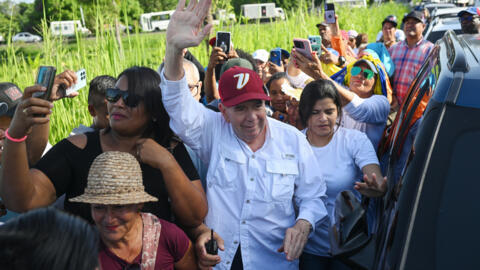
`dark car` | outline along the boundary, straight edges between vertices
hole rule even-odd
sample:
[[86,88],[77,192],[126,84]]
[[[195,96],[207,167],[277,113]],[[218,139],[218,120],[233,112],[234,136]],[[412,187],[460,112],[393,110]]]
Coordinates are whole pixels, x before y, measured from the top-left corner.
[[480,269],[480,261],[478,253],[480,240],[480,203],[475,201],[480,193],[480,163],[478,158],[480,149],[480,35],[457,35],[449,30],[444,37],[438,41],[410,87],[408,94],[390,130],[384,135],[379,150],[379,155],[384,173],[388,179],[388,192],[380,203],[380,215],[378,227],[374,240],[375,244],[375,252],[370,252],[368,260],[373,261],[371,269]]

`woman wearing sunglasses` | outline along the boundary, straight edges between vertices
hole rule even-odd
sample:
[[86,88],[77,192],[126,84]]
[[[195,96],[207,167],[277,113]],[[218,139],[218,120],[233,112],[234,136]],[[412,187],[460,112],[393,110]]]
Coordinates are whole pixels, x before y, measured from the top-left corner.
[[355,129],[364,132],[370,140],[375,149],[377,148],[385,127],[390,108],[391,92],[391,87],[383,67],[372,56],[367,55],[348,66],[342,72],[341,80],[348,89],[336,82],[323,72],[320,62],[314,53],[311,61],[293,49],[295,61],[301,70],[316,80],[321,79],[331,81],[335,86],[341,98],[341,102],[344,115],[340,125],[346,128]]
[[[327,184],[327,195],[326,206],[330,217],[332,220],[334,206],[337,195],[344,190],[356,190],[365,196],[372,197],[380,196],[385,192],[386,182],[382,180],[382,176],[375,151],[370,141],[365,134],[357,130],[344,128],[337,125],[342,120],[341,97],[334,84],[327,80],[319,80],[309,83],[303,90],[299,105],[299,113],[301,121],[306,128],[304,132],[310,144],[321,167],[322,176]],[[330,257],[329,229],[331,220],[327,219],[316,225],[314,233],[309,239],[300,258],[300,270],[327,269],[341,270],[349,268],[339,261]]]
[[207,211],[206,198],[197,173],[183,144],[175,140],[169,125],[169,118],[162,104],[159,75],[151,69],[142,67],[132,67],[124,71],[118,76],[116,88],[106,90],[106,95],[110,126],[103,130],[69,137],[56,144],[33,168],[29,168],[24,142],[32,126],[36,124],[36,115],[40,113],[50,114],[51,107],[42,105],[30,96],[35,92],[44,91],[38,85],[26,89],[24,95],[26,109],[16,112],[8,133],[10,138],[5,145],[2,179],[2,194],[7,196],[3,198],[7,208],[21,212],[52,204],[58,196],[66,193],[65,210],[92,222],[89,206],[71,202],[67,199],[80,195],[86,187],[88,170],[94,159],[104,151],[117,151],[130,153],[139,160],[143,173],[143,183],[147,192],[160,199],[156,202],[145,203],[143,211],[155,214],[159,218],[172,221],[175,216],[175,222],[187,227],[200,226]]

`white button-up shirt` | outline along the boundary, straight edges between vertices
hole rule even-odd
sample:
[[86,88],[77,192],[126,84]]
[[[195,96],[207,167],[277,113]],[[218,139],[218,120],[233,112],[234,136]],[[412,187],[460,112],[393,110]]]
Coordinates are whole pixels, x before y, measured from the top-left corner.
[[[161,71],[161,86],[163,103],[170,117],[170,127],[187,145],[191,147],[208,167],[206,190],[209,210],[205,221],[207,226],[213,229],[224,239],[225,251],[218,251],[222,261],[215,269],[230,269],[236,250],[240,244],[244,269],[298,269],[298,260],[288,262],[285,255],[276,251],[282,246],[286,230],[294,225],[297,219],[307,220],[314,226],[328,215],[324,203],[326,187],[325,182],[320,176],[318,163],[310,146],[304,135],[292,126],[288,125],[267,117],[267,131],[265,143],[258,151],[252,152],[248,145],[236,136],[230,123],[226,122],[221,114],[210,110],[194,100],[190,93],[185,77],[178,81],[168,81]],[[297,217],[294,205],[298,212]]]

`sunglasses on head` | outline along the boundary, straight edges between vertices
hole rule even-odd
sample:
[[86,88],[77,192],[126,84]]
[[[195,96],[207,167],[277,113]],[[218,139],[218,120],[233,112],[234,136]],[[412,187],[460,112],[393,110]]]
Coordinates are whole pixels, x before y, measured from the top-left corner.
[[[374,72],[372,70],[368,69],[364,69],[362,73],[365,79],[369,79],[373,78],[374,74]],[[362,68],[357,66],[353,66],[351,70],[351,74],[352,76],[356,76],[362,72]]]
[[120,98],[120,96],[123,100],[126,106],[131,107],[136,107],[141,100],[143,98],[139,96],[128,92],[128,91],[121,90],[117,88],[110,88],[106,90],[106,97],[107,101],[113,103],[117,102]]

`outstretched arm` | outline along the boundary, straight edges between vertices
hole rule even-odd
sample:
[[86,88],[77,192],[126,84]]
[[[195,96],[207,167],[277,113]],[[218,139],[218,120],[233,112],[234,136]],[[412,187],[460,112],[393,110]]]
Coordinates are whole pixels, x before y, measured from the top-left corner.
[[168,80],[177,81],[183,77],[184,73],[182,63],[182,50],[185,48],[198,46],[200,43],[208,34],[212,25],[210,24],[206,26],[202,29],[203,22],[211,5],[211,0],[203,0],[199,2],[196,0],[191,0],[185,10],[185,0],[179,0],[176,10],[172,16],[168,27],[166,36],[167,42],[166,47],[165,64],[164,68],[165,72],[165,76]]

